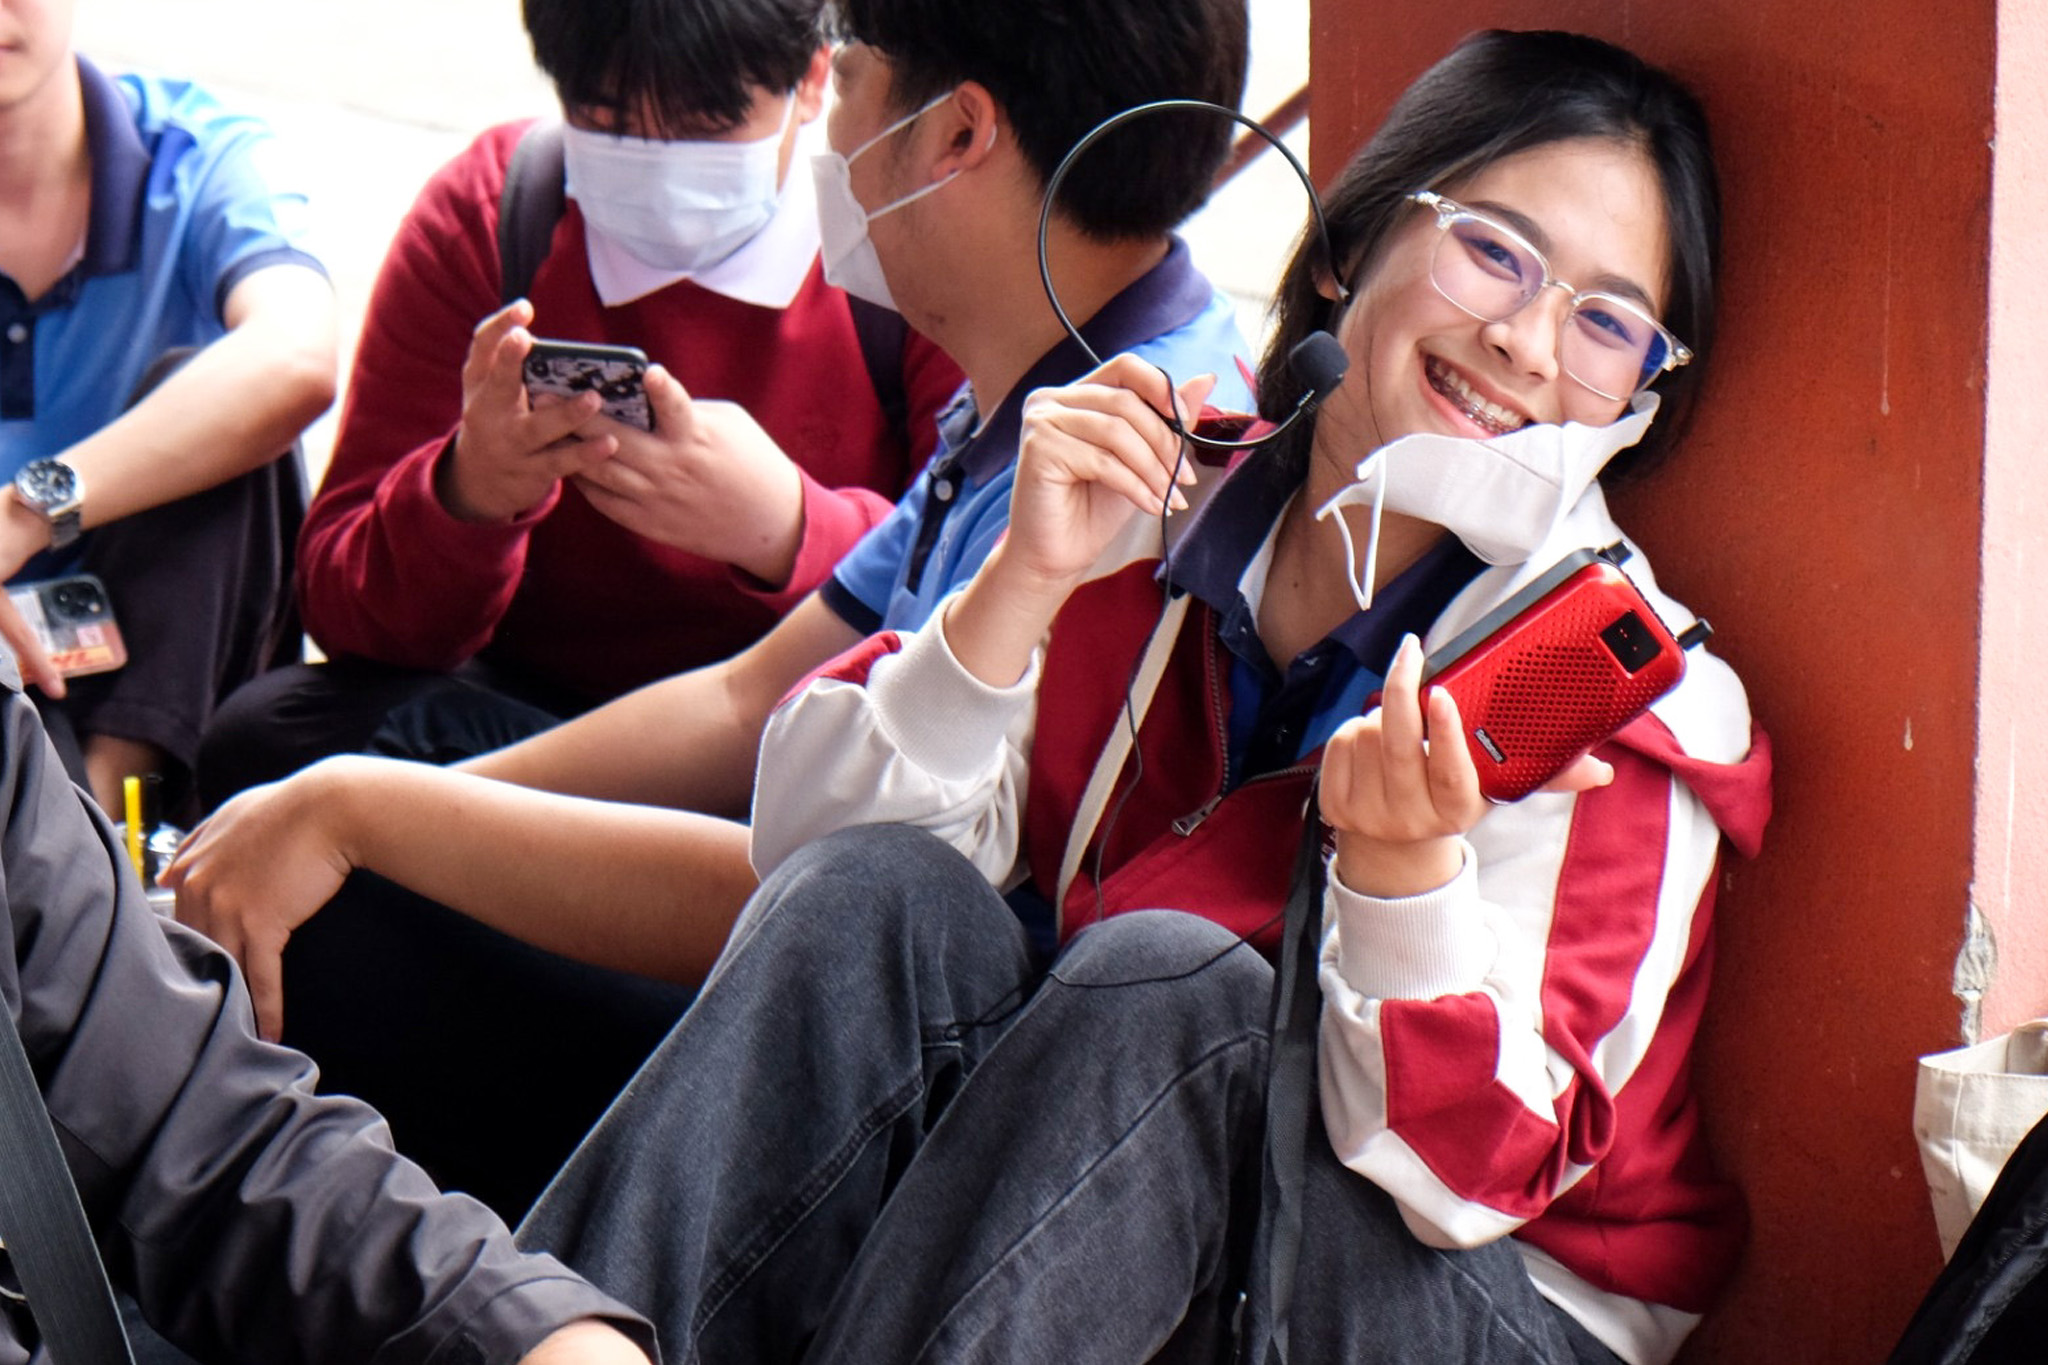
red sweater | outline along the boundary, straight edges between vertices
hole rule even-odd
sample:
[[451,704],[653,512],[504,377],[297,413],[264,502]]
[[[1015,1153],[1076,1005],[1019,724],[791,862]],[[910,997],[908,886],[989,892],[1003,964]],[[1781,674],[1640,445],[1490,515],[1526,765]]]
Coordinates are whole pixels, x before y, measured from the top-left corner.
[[640,346],[696,396],[741,403],[804,472],[804,536],[790,584],[774,592],[729,566],[649,541],[604,518],[570,485],[511,525],[473,525],[452,518],[433,495],[432,470],[458,425],[462,366],[474,326],[500,305],[497,212],[508,161],[523,123],[488,131],[429,181],[395,235],[371,298],[332,460],[299,544],[299,588],[307,627],[326,652],[443,670],[475,656],[594,702],[745,648],[827,575],[843,553],[886,513],[935,444],[934,416],[962,382],[958,370],[933,344],[911,332],[902,358],[913,448],[906,450],[890,435],[842,293],[824,283],[817,264],[787,309],[747,305],[682,281],[618,308],[603,307],[588,276],[582,215],[570,200],[530,289],[535,336]]

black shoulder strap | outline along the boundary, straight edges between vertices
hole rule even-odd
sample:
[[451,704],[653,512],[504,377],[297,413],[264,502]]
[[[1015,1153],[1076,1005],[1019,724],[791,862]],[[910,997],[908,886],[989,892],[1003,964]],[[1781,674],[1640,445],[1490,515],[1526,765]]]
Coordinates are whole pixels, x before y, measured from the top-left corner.
[[1285,918],[1284,936],[1272,1001],[1263,1176],[1252,1262],[1253,1292],[1265,1301],[1252,1320],[1265,1326],[1265,1341],[1248,1341],[1242,1358],[1253,1365],[1284,1365],[1291,1359],[1288,1324],[1302,1232],[1302,1195],[1321,1006],[1318,970],[1325,875],[1322,826],[1312,789]]
[[849,294],[847,299],[863,359],[890,432],[900,448],[913,457],[920,453],[909,450],[909,399],[902,369],[909,328],[901,314]]
[[549,248],[553,231],[564,210],[564,161],[561,124],[552,120],[541,120],[528,127],[515,146],[501,193],[497,238],[501,271],[501,305],[525,296]]
[[110,1365],[132,1361],[129,1345],[81,1205],[11,1013],[0,1003],[0,1235],[52,1360],[58,1365]]

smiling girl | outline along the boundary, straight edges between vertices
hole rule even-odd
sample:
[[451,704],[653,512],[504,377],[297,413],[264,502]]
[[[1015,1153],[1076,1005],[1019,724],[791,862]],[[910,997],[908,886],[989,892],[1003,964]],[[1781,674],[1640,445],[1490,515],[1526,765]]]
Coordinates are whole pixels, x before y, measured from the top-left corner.
[[[1596,479],[1617,458],[1644,462],[1680,418],[1711,340],[1718,204],[1702,113],[1681,86],[1615,47],[1573,35],[1483,33],[1420,78],[1330,192],[1330,247],[1310,235],[1289,270],[1260,393],[1269,416],[1290,412],[1302,387],[1284,358],[1311,331],[1332,330],[1351,366],[1323,407],[1221,476],[1188,462],[1160,410],[1197,408],[1209,385],[1122,358],[1029,404],[1008,538],[932,627],[869,641],[784,705],[762,751],[753,854],[766,879],[702,998],[537,1212],[529,1233],[660,1319],[671,1347],[710,1358],[1114,1360],[1220,1358],[1256,1209],[1271,968],[1249,944],[1275,936],[1307,814],[1333,833],[1320,963],[1320,1065],[1290,1330],[1300,1359],[1666,1361],[1731,1267],[1741,1212],[1704,1155],[1687,1070],[1711,961],[1710,910],[1722,841],[1753,849],[1767,810],[1768,756],[1733,673],[1700,651],[1676,690],[1543,793],[1489,806],[1464,746],[1423,741],[1460,723],[1449,697],[1419,685],[1423,657],[1571,551],[1621,541]],[[1630,571],[1667,623],[1690,620],[1636,557]],[[1018,913],[1064,945],[1046,970]],[[663,1190],[658,1232],[629,1191]]]

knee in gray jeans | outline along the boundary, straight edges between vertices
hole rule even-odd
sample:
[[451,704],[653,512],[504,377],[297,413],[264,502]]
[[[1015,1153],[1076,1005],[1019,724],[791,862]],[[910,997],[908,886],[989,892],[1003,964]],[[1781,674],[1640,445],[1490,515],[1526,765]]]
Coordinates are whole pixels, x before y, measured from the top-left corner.
[[1213,922],[1188,913],[1166,910],[1150,910],[1117,914],[1080,932],[1071,942],[1052,971],[1055,978],[1068,985],[1091,987],[1122,983],[1151,983],[1165,978],[1202,980],[1204,987],[1231,994],[1248,989],[1264,990],[1270,981],[1270,968],[1252,947]]
[[985,922],[976,911],[987,905],[1011,919],[994,890],[966,858],[934,835],[906,825],[869,825],[834,831],[799,849],[765,879],[736,922],[726,957],[770,928],[811,946],[803,950],[843,956],[856,945],[894,952],[912,940],[959,931],[961,926]]

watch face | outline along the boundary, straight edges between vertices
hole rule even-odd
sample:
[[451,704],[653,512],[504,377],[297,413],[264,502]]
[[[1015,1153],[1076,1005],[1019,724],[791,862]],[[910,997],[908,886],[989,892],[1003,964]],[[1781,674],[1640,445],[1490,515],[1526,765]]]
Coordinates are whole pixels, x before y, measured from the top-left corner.
[[68,465],[56,460],[37,460],[25,466],[16,477],[16,485],[24,499],[36,507],[46,510],[61,506],[75,497],[77,485],[76,473]]

